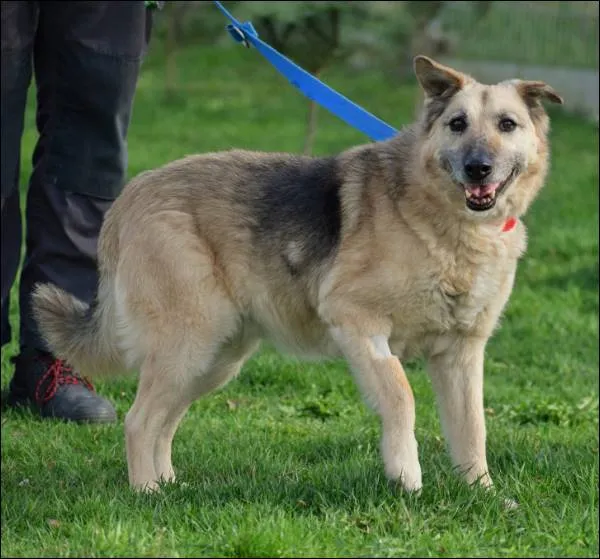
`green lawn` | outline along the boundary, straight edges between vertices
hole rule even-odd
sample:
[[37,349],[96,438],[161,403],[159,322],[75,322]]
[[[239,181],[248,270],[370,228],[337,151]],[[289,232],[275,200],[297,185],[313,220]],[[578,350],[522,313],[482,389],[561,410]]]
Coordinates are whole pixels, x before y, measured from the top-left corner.
[[[500,496],[516,498],[522,505],[516,511],[503,510],[500,499],[467,490],[454,476],[442,440],[432,390],[420,362],[406,364],[417,401],[417,434],[424,477],[422,496],[408,498],[386,483],[378,450],[379,426],[376,417],[365,407],[343,363],[304,364],[279,356],[266,346],[224,390],[195,403],[183,421],[174,442],[173,458],[180,482],[153,496],[134,495],[128,488],[122,421],[134,398],[135,379],[98,382],[98,390],[115,401],[120,421],[112,426],[81,426],[41,421],[30,415],[4,410],[2,416],[2,556],[173,557],[494,556],[535,557],[598,556],[598,127],[556,112],[553,122],[553,162],[549,182],[527,218],[529,250],[520,266],[514,292],[501,328],[488,345],[485,389],[489,462]],[[131,175],[189,153],[234,147],[301,151],[307,103],[254,52],[235,45],[230,49],[191,49],[179,57],[182,92],[175,101],[163,102],[164,73],[159,48],[154,49],[141,78],[129,139]],[[397,127],[413,118],[414,86],[401,86],[377,76],[337,70],[324,78],[352,99]],[[332,115],[322,113],[315,151],[325,155],[366,140]],[[27,177],[35,135],[30,111],[24,143],[23,182]],[[11,374],[9,359],[16,346],[2,352],[2,385],[5,389]]]

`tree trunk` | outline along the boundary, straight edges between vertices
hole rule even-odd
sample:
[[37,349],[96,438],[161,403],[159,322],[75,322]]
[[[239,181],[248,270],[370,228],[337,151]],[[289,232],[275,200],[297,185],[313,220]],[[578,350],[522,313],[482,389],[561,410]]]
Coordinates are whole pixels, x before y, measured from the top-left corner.
[[[310,100],[308,109],[307,126],[305,138],[304,151],[302,152],[306,155],[311,155],[314,144],[317,129],[318,105],[312,100]],[[318,71],[313,74],[318,78],[320,71]]]

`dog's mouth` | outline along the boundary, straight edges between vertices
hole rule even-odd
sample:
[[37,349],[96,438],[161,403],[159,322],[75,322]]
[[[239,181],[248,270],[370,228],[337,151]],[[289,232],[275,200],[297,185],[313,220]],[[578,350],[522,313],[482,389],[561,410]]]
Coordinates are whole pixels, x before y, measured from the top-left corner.
[[492,209],[495,205],[498,197],[506,187],[516,176],[516,169],[515,167],[504,181],[484,184],[463,184],[467,207],[474,211],[486,211]]

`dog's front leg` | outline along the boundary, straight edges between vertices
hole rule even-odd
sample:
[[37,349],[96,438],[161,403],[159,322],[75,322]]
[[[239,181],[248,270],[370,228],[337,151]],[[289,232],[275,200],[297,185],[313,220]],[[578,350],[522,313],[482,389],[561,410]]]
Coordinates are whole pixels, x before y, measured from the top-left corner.
[[454,465],[460,470],[469,484],[478,482],[485,487],[492,487],[492,481],[489,475],[486,454],[486,433],[483,398],[484,354],[486,340],[482,338],[467,338],[454,340],[441,352],[429,357],[429,372],[437,397],[443,431],[447,440]]
[[386,474],[389,479],[400,482],[406,491],[419,491],[422,486],[422,478],[414,432],[415,420],[415,407],[413,393],[401,363],[390,351],[387,335],[363,335],[356,328],[332,327],[331,333],[351,368],[365,400],[381,416],[382,428],[381,448]]

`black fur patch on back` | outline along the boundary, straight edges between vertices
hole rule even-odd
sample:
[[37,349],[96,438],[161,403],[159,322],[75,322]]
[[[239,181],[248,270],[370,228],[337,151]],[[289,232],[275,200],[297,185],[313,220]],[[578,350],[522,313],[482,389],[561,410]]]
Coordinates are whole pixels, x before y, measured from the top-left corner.
[[341,226],[341,206],[339,194],[341,183],[335,158],[303,158],[300,157],[266,163],[258,170],[257,177],[261,185],[260,193],[254,204],[254,214],[256,221],[255,232],[259,245],[273,256],[279,256],[292,275],[298,275],[318,264],[336,250],[339,242]]

